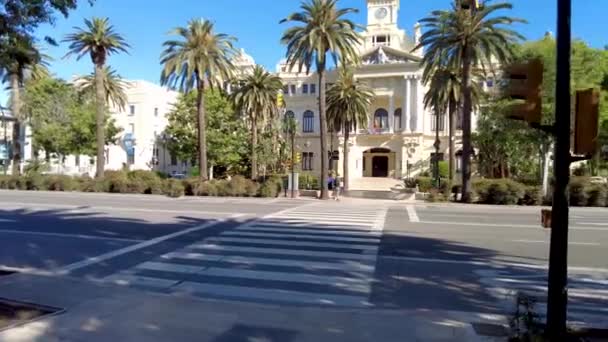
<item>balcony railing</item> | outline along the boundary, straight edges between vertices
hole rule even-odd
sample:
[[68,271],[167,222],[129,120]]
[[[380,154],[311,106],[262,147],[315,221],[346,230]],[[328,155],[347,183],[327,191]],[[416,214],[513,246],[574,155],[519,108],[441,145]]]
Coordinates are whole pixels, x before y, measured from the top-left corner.
[[389,128],[387,127],[385,128],[373,128],[363,129],[359,130],[359,134],[379,135],[389,134],[391,133]]

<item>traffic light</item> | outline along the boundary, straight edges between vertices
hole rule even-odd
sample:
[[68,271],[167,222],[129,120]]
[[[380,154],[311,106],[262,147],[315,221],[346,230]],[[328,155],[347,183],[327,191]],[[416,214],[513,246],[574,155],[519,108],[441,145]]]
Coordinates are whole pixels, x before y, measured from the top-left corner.
[[542,117],[542,88],[544,67],[541,59],[534,59],[529,62],[514,64],[507,67],[505,71],[505,78],[507,81],[507,86],[505,90],[505,94],[508,99],[519,101],[512,105],[507,116],[512,119],[525,121],[529,123],[540,124]]
[[573,151],[575,155],[594,155],[597,151],[598,147],[599,123],[599,91],[592,89],[585,90],[576,92],[576,100],[574,140],[574,144]]
[[301,154],[302,153],[298,152],[296,153],[295,154],[295,163],[298,164],[301,162]]

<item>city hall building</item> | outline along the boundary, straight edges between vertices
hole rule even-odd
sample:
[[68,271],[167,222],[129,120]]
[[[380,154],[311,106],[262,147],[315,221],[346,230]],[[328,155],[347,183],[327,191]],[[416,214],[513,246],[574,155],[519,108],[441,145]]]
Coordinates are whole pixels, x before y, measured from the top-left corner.
[[[351,189],[376,190],[388,190],[409,175],[414,175],[429,168],[431,158],[435,152],[435,131],[439,128],[441,141],[440,156],[446,154],[448,145],[447,132],[448,124],[445,113],[437,119],[434,113],[423,105],[424,96],[427,90],[422,83],[422,49],[413,51],[421,36],[420,24],[416,24],[411,33],[398,27],[399,0],[367,0],[367,23],[365,31],[361,32],[363,42],[358,48],[362,62],[355,70],[355,77],[372,88],[375,95],[370,111],[367,127],[357,127],[353,129],[349,141],[349,173]],[[320,141],[319,132],[317,75],[313,73],[307,74],[292,70],[283,60],[278,66],[277,72],[283,80],[286,106],[286,115],[295,117],[299,125],[296,146],[302,154],[302,172],[320,173]],[[333,139],[332,151],[339,156],[338,161],[333,161],[331,167],[343,174],[343,135],[339,133],[328,139],[328,146]],[[328,87],[336,79],[335,70],[328,73]],[[458,136],[455,143],[461,144]]]

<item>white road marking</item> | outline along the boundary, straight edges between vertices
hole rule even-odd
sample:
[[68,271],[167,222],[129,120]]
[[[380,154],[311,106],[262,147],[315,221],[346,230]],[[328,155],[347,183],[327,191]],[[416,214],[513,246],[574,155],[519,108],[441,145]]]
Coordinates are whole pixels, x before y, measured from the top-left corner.
[[598,226],[603,226],[608,227],[608,223],[602,223],[584,222],[577,222],[578,225],[587,226],[585,225]]
[[362,230],[358,231],[342,229],[334,229],[312,228],[314,229],[296,228],[284,227],[283,229],[277,228],[273,228],[276,226],[268,226],[265,224],[261,225],[257,225],[246,227],[238,227],[233,231],[261,232],[273,232],[297,234],[331,235],[357,236],[358,237],[380,237],[381,234],[378,232],[374,232],[367,230]]
[[161,262],[145,262],[140,264],[135,267],[136,269],[145,270],[159,271],[163,272],[182,273],[190,273],[195,274],[199,273],[203,270],[203,266],[197,266],[185,265]]
[[4,219],[0,218],[0,223],[12,223],[17,222],[17,220],[11,219]]
[[372,231],[378,232],[382,232],[384,230],[384,226],[386,217],[388,211],[388,207],[377,212],[374,224],[372,228]]
[[289,228],[286,228],[287,222],[265,221],[256,221],[252,222],[251,226],[262,227],[278,227],[287,229],[308,228],[314,228],[320,230],[333,229],[344,230],[345,228],[352,229],[359,229],[363,230],[366,229],[370,229],[370,225],[350,225],[347,227],[339,223],[324,224],[316,222],[308,222],[292,223],[294,222],[288,224]]
[[212,221],[202,225],[197,226],[170,234],[158,237],[144,242],[107,253],[65,266],[55,271],[59,274],[68,274],[75,270],[79,269],[111,259],[121,255],[154,245],[170,239],[214,226],[222,223],[231,218],[236,218],[242,216],[241,214],[237,214],[229,217],[229,218]]
[[148,277],[134,275],[127,273],[125,274],[119,273],[108,276],[102,279],[103,282],[108,282],[117,285],[122,285],[127,286],[134,285],[146,287],[161,288],[168,288],[175,285],[180,282],[177,280],[164,279],[160,278]]
[[251,231],[252,232],[244,231],[226,231],[219,235],[224,236],[228,236],[251,237],[255,238],[259,237],[272,238],[283,238],[287,239],[294,238],[327,241],[351,242],[376,243],[380,242],[380,238],[363,238],[345,237],[339,236],[333,237],[329,236],[309,235],[301,234],[279,233],[270,233]]
[[286,249],[270,248],[247,247],[235,246],[225,246],[214,244],[196,244],[188,247],[194,249],[207,249],[216,251],[233,252],[246,252],[266,254],[290,255],[320,257],[339,258],[361,260],[370,260],[374,261],[377,257],[375,255],[371,255],[350,253],[344,253],[320,251]]
[[211,284],[188,282],[184,282],[174,287],[173,289],[196,294],[231,297],[236,298],[261,300],[278,302],[306,304],[348,306],[353,307],[372,306],[367,300],[367,296],[355,296],[305,292],[293,291],[280,289],[247,287],[221,284]]
[[213,237],[206,240],[208,242],[231,242],[249,244],[257,244],[278,245],[282,246],[305,247],[313,247],[336,248],[358,249],[365,250],[377,250],[377,245],[363,245],[338,243],[318,242],[303,241],[285,240],[272,239],[252,238],[226,237]]
[[407,205],[406,208],[410,221],[411,222],[420,222],[420,220],[413,205]]
[[139,239],[115,238],[89,235],[77,234],[54,233],[50,232],[27,231],[21,230],[14,230],[0,229],[0,234],[4,233],[9,234],[37,235],[43,236],[47,236],[67,238],[83,239],[96,240],[119,241],[130,242],[140,242],[144,240]]
[[179,259],[196,260],[249,265],[260,265],[275,266],[296,267],[308,270],[339,270],[347,272],[365,272],[372,273],[375,266],[370,263],[360,262],[348,260],[344,260],[335,262],[330,262],[312,261],[285,259],[239,256],[210,255],[197,253],[171,252],[160,257],[164,259]]
[[[550,241],[540,240],[511,240],[512,242],[516,242],[534,244],[550,244]],[[582,242],[570,242],[567,244],[571,245],[590,246],[601,246],[601,244],[600,243]]]

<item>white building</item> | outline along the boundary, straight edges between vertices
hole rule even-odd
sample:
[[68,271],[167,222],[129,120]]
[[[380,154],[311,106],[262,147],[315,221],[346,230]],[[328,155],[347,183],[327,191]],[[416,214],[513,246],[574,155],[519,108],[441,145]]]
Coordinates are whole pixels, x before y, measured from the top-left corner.
[[[150,82],[139,81],[127,81],[127,87],[125,91],[127,98],[127,105],[123,110],[113,105],[110,111],[117,127],[123,129],[119,135],[119,144],[106,146],[105,159],[105,170],[120,170],[126,168],[130,170],[157,170],[167,173],[183,173],[189,169],[187,165],[178,162],[164,147],[162,133],[167,125],[167,115],[177,101],[178,93]],[[86,174],[94,177],[95,171],[95,158],[84,156],[67,156],[63,163],[53,159],[50,172],[54,173],[71,174],[75,175]]]

